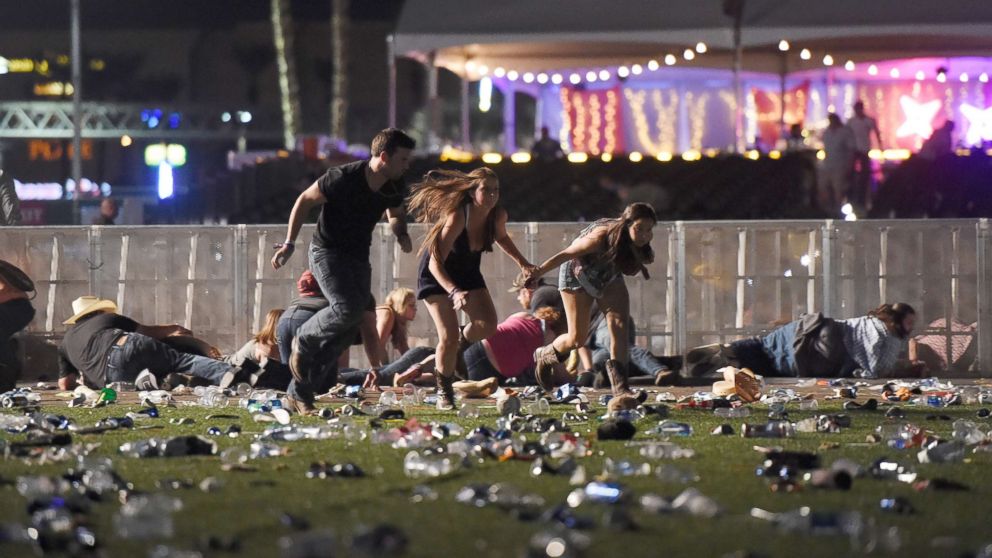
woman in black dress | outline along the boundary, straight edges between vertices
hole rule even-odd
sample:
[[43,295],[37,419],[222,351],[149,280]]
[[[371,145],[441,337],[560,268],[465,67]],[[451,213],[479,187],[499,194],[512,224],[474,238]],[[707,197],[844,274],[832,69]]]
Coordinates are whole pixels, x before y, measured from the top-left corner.
[[[439,334],[435,375],[438,387],[438,408],[444,410],[454,408],[453,378],[459,346],[482,340],[494,332],[498,322],[495,308],[480,269],[482,251],[491,251],[494,242],[525,272],[534,268],[520,252],[506,232],[507,212],[499,205],[499,183],[496,174],[490,168],[482,167],[467,173],[450,170],[430,171],[414,189],[408,207],[417,213],[418,221],[432,224],[421,248],[417,297],[425,302]],[[463,310],[469,316],[469,323],[461,329],[456,310]]]

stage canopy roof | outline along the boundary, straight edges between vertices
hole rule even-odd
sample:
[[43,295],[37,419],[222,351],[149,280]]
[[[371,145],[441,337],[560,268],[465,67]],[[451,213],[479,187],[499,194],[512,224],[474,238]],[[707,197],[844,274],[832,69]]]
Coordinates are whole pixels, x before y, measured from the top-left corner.
[[[394,38],[395,55],[422,58],[435,51],[435,63],[474,80],[480,77],[479,68],[503,68],[532,72],[638,63],[670,54],[677,55],[701,42],[708,46],[707,52],[690,63],[698,66],[730,68],[733,48],[732,18],[723,13],[723,0],[473,0],[406,0]],[[829,53],[836,60],[870,61],[917,57],[992,56],[992,1],[982,0],[745,0],[742,22],[742,44],[745,49],[744,68],[751,71],[780,72],[779,40],[789,40],[793,52],[806,47],[815,53],[808,62],[790,61],[789,71],[822,68],[822,55]]]

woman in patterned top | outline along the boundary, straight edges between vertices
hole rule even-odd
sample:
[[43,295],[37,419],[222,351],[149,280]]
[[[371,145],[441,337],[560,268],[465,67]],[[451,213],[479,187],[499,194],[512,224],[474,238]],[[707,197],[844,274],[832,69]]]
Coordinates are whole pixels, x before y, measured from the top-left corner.
[[547,390],[553,389],[553,365],[564,361],[570,351],[584,344],[590,325],[590,312],[593,302],[597,302],[606,316],[611,339],[610,359],[605,364],[614,395],[633,395],[628,385],[628,351],[626,330],[629,314],[629,295],[622,276],[642,273],[645,278],[650,278],[644,265],[653,261],[653,252],[650,246],[657,218],[652,206],[642,203],[635,203],[627,206],[619,218],[599,220],[583,230],[569,246],[540,265],[523,278],[529,282],[559,266],[559,286],[567,317],[568,331],[550,344],[535,350],[535,376],[539,384]]

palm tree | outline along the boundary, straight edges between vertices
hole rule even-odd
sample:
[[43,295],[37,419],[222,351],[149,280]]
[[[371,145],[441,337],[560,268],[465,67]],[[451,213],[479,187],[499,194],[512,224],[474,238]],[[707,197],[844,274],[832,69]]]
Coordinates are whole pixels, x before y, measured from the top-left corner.
[[284,132],[284,143],[287,150],[295,149],[295,140],[300,128],[300,111],[299,90],[294,57],[293,22],[289,4],[291,0],[271,0],[271,16],[275,44]]
[[332,52],[333,92],[331,108],[331,136],[343,140],[347,139],[348,84],[347,43],[350,25],[349,14],[350,0],[332,0],[332,17],[331,21],[332,33]]

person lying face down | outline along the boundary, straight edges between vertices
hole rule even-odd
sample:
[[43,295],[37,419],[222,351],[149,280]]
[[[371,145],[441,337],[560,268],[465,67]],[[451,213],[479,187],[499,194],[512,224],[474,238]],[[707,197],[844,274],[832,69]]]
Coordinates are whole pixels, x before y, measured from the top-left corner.
[[900,358],[906,353],[908,341],[915,326],[916,312],[909,304],[900,302],[893,304],[884,304],[860,317],[842,320],[835,320],[818,313],[805,315],[764,335],[740,340],[724,345],[710,345],[693,349],[686,354],[685,365],[688,376],[695,378],[712,378],[718,369],[728,365],[751,370],[761,375],[790,377],[801,376],[878,378],[899,375],[919,375],[926,366],[923,362]]
[[224,362],[206,357],[181,353],[164,344],[161,340],[174,335],[191,335],[190,331],[179,325],[143,325],[130,318],[117,313],[118,309],[114,302],[93,296],[83,296],[73,301],[72,308],[74,314],[62,324],[69,325],[59,349],[59,387],[64,390],[74,389],[81,374],[84,384],[97,389],[113,382],[134,382],[143,370],[149,370],[154,381],[144,389],[156,389],[167,374],[174,372],[190,374],[222,387],[251,379],[248,372]]

